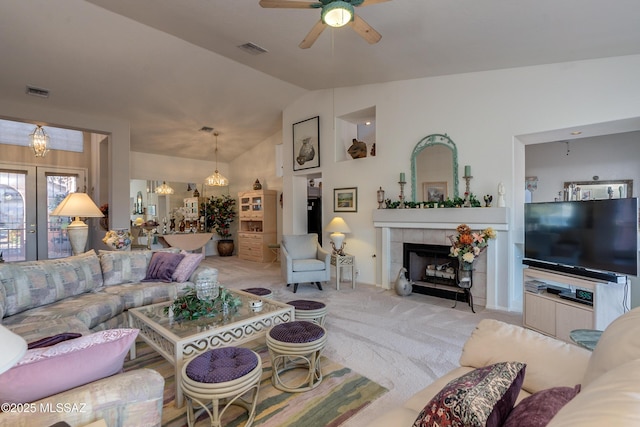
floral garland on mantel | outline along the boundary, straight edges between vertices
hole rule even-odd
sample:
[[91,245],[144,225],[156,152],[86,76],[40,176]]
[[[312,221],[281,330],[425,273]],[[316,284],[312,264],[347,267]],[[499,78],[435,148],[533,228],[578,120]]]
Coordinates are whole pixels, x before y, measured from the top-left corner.
[[194,320],[205,317],[212,317],[223,311],[223,307],[226,303],[230,311],[234,311],[243,304],[239,297],[235,296],[227,289],[221,286],[218,297],[212,300],[200,300],[197,296],[197,292],[195,288],[189,287],[184,295],[176,298],[171,305],[164,308],[164,313],[170,316],[172,312],[174,320]]

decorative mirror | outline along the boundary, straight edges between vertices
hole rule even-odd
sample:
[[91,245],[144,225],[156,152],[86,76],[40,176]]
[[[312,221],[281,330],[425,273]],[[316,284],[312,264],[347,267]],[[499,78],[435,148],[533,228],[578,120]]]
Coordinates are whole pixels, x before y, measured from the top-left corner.
[[419,141],[414,148],[411,157],[411,172],[412,198],[414,202],[446,200],[448,198],[453,199],[458,197],[458,158],[456,144],[445,134],[432,134]]
[[632,197],[632,192],[633,180],[605,180],[601,181],[582,181],[564,182],[564,200],[592,200],[611,199],[628,198]]

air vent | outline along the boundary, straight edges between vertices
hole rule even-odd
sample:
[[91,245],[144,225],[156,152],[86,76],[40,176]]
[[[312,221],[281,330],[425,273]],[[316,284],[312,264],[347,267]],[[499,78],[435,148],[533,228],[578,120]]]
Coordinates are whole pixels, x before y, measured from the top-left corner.
[[49,96],[49,90],[35,87],[31,86],[26,86],[26,93],[29,95],[36,96],[44,98],[48,98]]
[[243,44],[237,47],[239,48],[250,54],[255,55],[263,54],[268,52],[267,50],[251,42],[246,42],[248,43]]
[[214,128],[206,126],[203,126],[200,130],[201,132],[205,132],[210,133],[214,130]]

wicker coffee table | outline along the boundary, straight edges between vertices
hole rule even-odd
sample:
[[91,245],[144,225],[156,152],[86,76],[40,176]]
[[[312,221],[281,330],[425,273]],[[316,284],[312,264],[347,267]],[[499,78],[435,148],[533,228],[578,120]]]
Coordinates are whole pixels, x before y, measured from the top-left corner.
[[[294,320],[294,306],[267,299],[262,300],[263,304],[259,310],[251,310],[249,302],[256,299],[256,295],[236,290],[229,290],[242,299],[242,305],[237,312],[224,317],[220,314],[210,318],[176,321],[168,317],[163,310],[171,303],[167,302],[129,310],[130,326],[140,330],[139,336],[175,367],[176,393],[175,405],[180,408],[183,404],[183,396],[179,380],[184,362],[210,349],[247,342],[265,335],[272,326]],[[132,347],[131,358],[135,358],[135,349]]]

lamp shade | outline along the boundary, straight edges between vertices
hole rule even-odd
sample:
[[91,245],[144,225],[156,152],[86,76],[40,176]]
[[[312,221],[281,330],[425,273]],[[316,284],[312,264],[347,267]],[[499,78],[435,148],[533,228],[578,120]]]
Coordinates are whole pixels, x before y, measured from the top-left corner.
[[2,349],[0,353],[0,374],[8,370],[22,358],[26,352],[27,348],[27,343],[23,338],[4,327],[5,326],[0,325],[0,345]]
[[328,225],[326,226],[325,231],[332,233],[338,232],[339,233],[352,233],[349,227],[346,223],[343,218],[339,217],[334,217]]
[[103,217],[104,215],[90,197],[85,193],[69,193],[64,200],[57,206],[51,214],[51,216],[87,217]]

